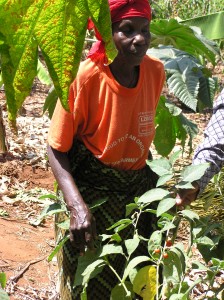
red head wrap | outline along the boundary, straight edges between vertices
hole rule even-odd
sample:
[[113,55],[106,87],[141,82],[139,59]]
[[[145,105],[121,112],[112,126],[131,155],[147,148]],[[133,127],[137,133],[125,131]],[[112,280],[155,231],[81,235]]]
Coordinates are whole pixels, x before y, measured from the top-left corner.
[[148,0],[108,0],[110,8],[111,15],[111,19],[112,23],[114,23],[122,20],[123,19],[133,17],[142,17],[151,20],[151,9]]
[[[111,22],[113,23],[121,21],[123,19],[134,17],[140,17],[148,19],[150,22],[151,18],[151,9],[148,0],[108,0],[111,14]],[[95,59],[99,57],[105,56],[105,51],[104,44],[100,35],[96,28],[94,26],[91,20],[90,21],[88,26],[88,30],[94,28],[96,35],[96,36],[99,41],[94,44],[89,53],[88,57]]]

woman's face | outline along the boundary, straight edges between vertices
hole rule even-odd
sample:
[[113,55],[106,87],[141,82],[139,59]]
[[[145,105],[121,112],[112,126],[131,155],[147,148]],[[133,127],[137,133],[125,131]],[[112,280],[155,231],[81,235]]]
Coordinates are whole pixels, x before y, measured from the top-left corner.
[[112,25],[113,39],[115,44],[118,51],[118,54],[115,60],[120,63],[132,65],[136,66],[140,64],[149,47],[150,43],[150,39],[151,37],[149,29],[149,22],[147,19],[140,17],[134,17],[132,18],[124,19],[119,22],[113,23]]

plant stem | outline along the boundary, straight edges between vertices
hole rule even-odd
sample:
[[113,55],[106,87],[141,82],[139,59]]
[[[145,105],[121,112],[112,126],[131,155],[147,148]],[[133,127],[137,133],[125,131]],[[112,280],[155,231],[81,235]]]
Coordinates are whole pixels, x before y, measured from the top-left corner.
[[123,283],[121,278],[114,268],[110,265],[109,261],[107,261],[107,264],[112,271],[116,276],[120,282],[124,289],[127,295],[130,295],[130,290],[129,292],[126,286],[125,283]]

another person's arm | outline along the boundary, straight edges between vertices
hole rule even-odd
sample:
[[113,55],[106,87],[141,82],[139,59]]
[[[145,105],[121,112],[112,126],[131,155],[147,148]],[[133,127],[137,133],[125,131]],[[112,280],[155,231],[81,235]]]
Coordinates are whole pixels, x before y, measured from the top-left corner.
[[215,103],[214,106],[213,114],[205,130],[204,135],[204,140],[198,147],[195,152],[192,164],[197,165],[202,163],[209,162],[210,165],[201,179],[194,183],[195,189],[187,190],[183,189],[179,191],[179,196],[177,199],[177,205],[185,205],[189,204],[197,198],[198,194],[202,192],[212,177],[219,172],[224,164],[224,88]]

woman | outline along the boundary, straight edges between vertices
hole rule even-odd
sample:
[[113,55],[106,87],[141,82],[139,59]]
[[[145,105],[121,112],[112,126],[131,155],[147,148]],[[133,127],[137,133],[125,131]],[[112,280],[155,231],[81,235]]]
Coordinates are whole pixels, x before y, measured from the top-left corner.
[[[60,271],[62,300],[80,299],[80,287],[72,287],[79,254],[83,254],[86,247],[93,249],[97,234],[105,233],[108,227],[125,216],[125,206],[135,198],[153,187],[155,183],[152,172],[146,165],[150,145],[154,136],[154,117],[164,80],[164,69],[161,62],[146,55],[150,40],[149,24],[151,19],[151,12],[148,0],[129,1],[125,0],[109,0],[111,14],[113,39],[118,51],[117,56],[110,65],[106,64],[105,53],[102,40],[96,43],[91,51],[87,60],[81,63],[77,76],[70,89],[69,99],[70,113],[65,111],[58,101],[52,120],[49,132],[49,158],[52,169],[63,195],[70,214],[70,240],[65,245],[58,258]],[[87,289],[88,299],[109,299],[111,290],[116,283],[110,272],[103,272],[97,279],[91,280]],[[88,206],[95,200],[107,198],[107,202],[100,206],[93,216]]]

